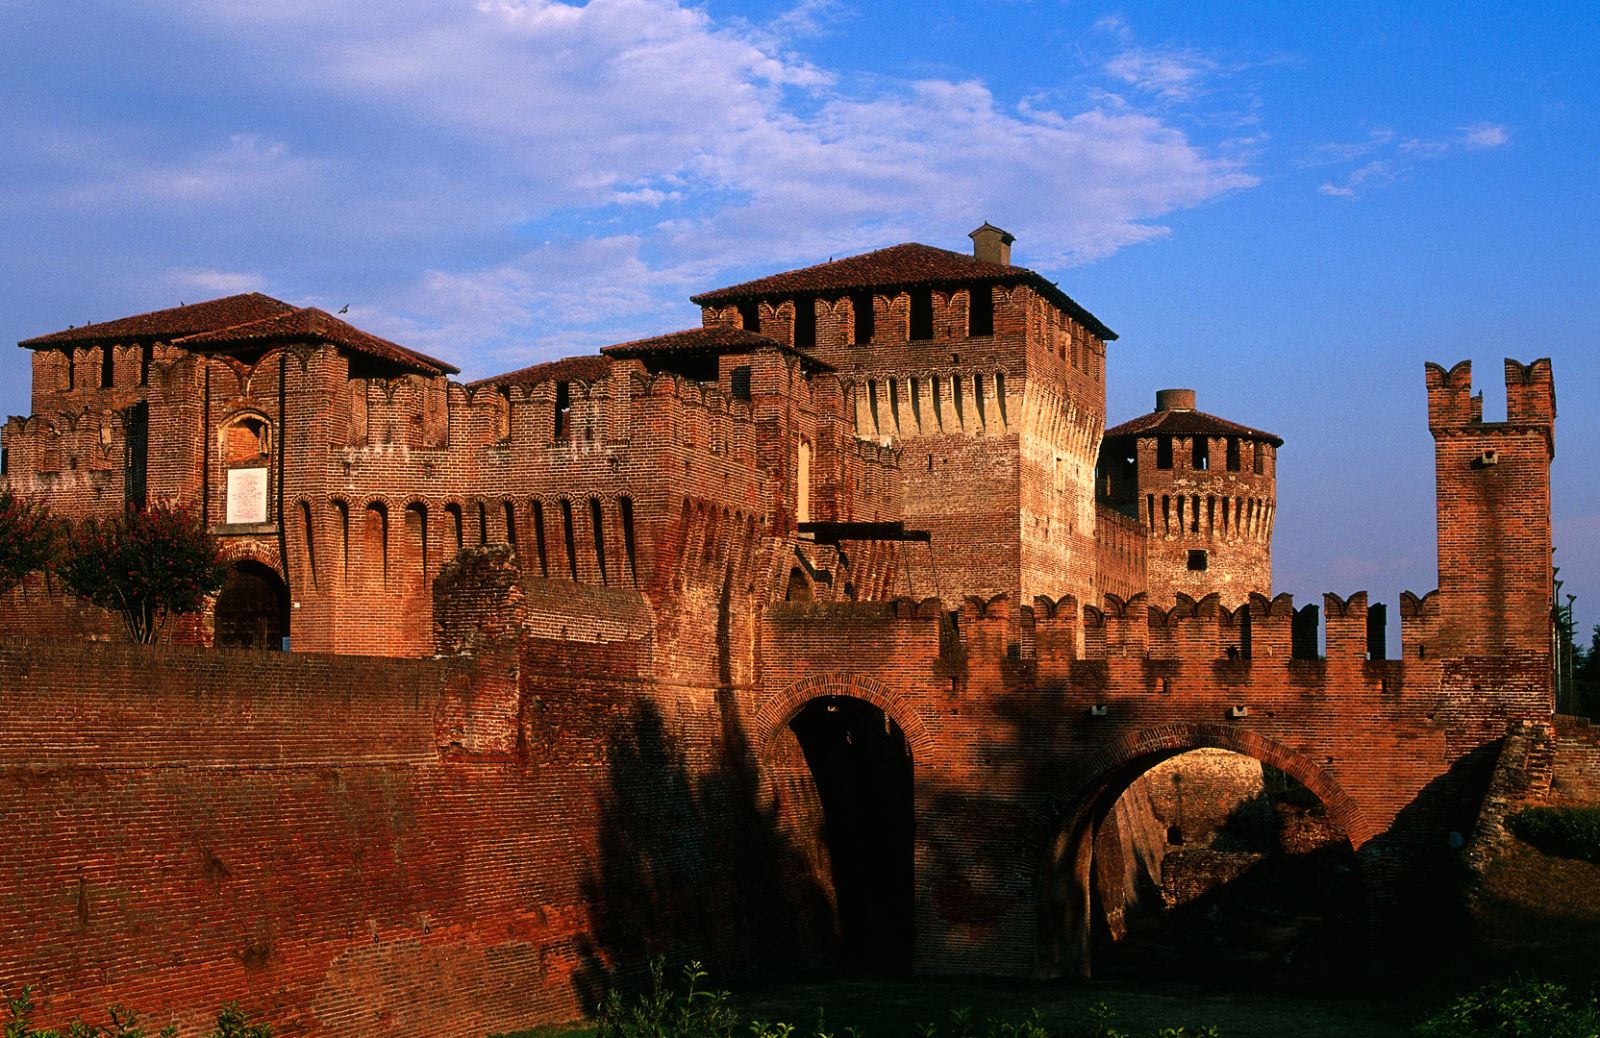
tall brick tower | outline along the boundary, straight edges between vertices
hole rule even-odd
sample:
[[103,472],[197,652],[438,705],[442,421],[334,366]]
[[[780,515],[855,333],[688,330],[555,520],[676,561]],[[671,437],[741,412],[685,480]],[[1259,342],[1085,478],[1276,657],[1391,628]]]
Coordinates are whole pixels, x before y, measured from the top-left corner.
[[1152,603],[1171,604],[1177,591],[1197,599],[1216,591],[1229,606],[1244,602],[1252,591],[1270,595],[1272,585],[1271,540],[1275,511],[1275,463],[1281,437],[1198,411],[1194,389],[1168,389],[1157,392],[1156,410],[1105,432],[1096,484],[1103,504],[1138,521],[1147,532],[1146,587]]
[[1555,394],[1550,360],[1542,358],[1526,365],[1510,359],[1504,361],[1508,420],[1491,424],[1482,421],[1482,394],[1473,395],[1471,364],[1465,360],[1447,371],[1434,363],[1426,364],[1429,424],[1436,446],[1439,587],[1442,652],[1464,656],[1502,655],[1551,644],[1554,600],[1549,471],[1554,452]]
[[1010,594],[1017,601],[1069,593],[1093,601],[1096,560],[1093,466],[1104,424],[1106,345],[1116,334],[1039,273],[1011,263],[1012,235],[986,223],[972,233],[971,255],[909,242],[696,295],[705,325],[758,331],[815,357],[839,371],[856,437],[899,448],[904,522],[933,536],[927,551],[912,552],[896,590],[916,596],[938,595],[952,606],[968,595]]

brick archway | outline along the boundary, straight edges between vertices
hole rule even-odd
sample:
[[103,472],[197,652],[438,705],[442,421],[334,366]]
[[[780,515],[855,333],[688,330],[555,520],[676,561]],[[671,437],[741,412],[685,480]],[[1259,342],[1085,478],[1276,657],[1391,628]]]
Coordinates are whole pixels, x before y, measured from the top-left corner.
[[[1037,975],[1089,977],[1090,894],[1094,839],[1097,826],[1128,786],[1158,762],[1191,750],[1209,748],[1233,751],[1282,770],[1317,796],[1356,852],[1376,835],[1359,804],[1324,769],[1305,754],[1255,732],[1220,724],[1178,723],[1135,731],[1104,746],[1087,759],[1040,819],[1031,836],[1029,854],[1037,868],[1036,885],[1039,913]],[[1366,857],[1356,854],[1365,872]]]
[[920,761],[931,746],[932,738],[918,713],[888,686],[867,677],[846,673],[831,673],[808,678],[791,685],[767,700],[756,712],[753,725],[760,761],[768,759],[774,740],[809,702],[823,697],[840,696],[862,700],[882,710],[901,730],[911,751],[913,761]]

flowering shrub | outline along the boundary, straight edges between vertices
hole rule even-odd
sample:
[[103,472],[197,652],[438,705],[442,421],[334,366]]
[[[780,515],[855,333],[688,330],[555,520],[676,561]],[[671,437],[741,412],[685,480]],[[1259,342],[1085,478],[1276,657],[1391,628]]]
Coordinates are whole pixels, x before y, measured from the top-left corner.
[[171,616],[203,610],[206,598],[221,588],[227,569],[220,560],[218,544],[194,513],[183,507],[157,504],[143,510],[129,509],[113,519],[87,522],[70,542],[56,568],[61,580],[73,594],[119,615],[131,640],[146,643],[157,641]]
[[0,594],[14,587],[30,572],[45,568],[54,560],[60,544],[60,525],[40,503],[16,495],[8,487],[0,489]]

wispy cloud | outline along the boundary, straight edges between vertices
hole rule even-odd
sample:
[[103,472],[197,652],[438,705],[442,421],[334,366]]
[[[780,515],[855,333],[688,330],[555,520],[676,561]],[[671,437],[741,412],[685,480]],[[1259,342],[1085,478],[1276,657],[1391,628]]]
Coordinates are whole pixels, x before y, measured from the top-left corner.
[[1511,130],[1502,124],[1482,122],[1460,128],[1452,134],[1430,137],[1403,136],[1391,128],[1372,129],[1362,140],[1318,145],[1301,164],[1308,167],[1359,164],[1340,176],[1326,180],[1318,186],[1318,192],[1331,197],[1354,199],[1367,190],[1388,184],[1407,175],[1418,162],[1502,147],[1511,141]]

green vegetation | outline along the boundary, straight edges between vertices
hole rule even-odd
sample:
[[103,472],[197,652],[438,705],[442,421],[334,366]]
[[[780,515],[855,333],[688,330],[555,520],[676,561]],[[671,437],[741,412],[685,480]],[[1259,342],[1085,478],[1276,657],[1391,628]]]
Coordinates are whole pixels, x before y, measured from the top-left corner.
[[[105,1027],[89,1024],[79,1019],[71,1020],[63,1030],[34,1027],[31,1022],[33,986],[25,986],[18,996],[5,998],[10,1018],[3,1030],[4,1038],[147,1038],[147,1032],[140,1026],[137,1014],[120,1006],[112,1006],[108,1011],[110,1023]],[[228,1002],[218,1014],[216,1029],[204,1038],[271,1038],[272,1030],[268,1024],[251,1024],[236,1002]],[[169,1024],[151,1038],[177,1038],[177,1028]]]
[[[600,1008],[594,1034],[598,1038],[864,1038],[856,1027],[830,1028],[823,1010],[818,1010],[815,1022],[807,1027],[773,1020],[739,1009],[728,992],[704,988],[705,972],[696,962],[683,969],[683,991],[675,991],[666,983],[664,963],[659,959],[652,964],[650,988],[630,1001],[614,990],[608,993]],[[1222,1038],[1217,1027],[1159,1027],[1152,1031],[1126,1032],[1113,1025],[1114,1013],[1102,1002],[1090,1006],[1073,1027],[1057,1028],[1036,1009],[1023,1014],[1011,1013],[980,1019],[967,1007],[952,1009],[945,1023],[919,1022],[910,1013],[900,1017],[897,1033],[915,1038],[1051,1038],[1057,1036],[1088,1038]]]
[[0,595],[21,582],[31,572],[46,568],[56,557],[60,541],[60,525],[40,503],[14,494],[9,487],[0,487]]
[[1545,853],[1600,864],[1600,808],[1528,807],[1508,817],[1508,825],[1513,834],[1525,842]]
[[1578,999],[1562,984],[1529,977],[1520,977],[1484,987],[1458,997],[1445,1008],[1419,1024],[1415,1031],[1417,1038],[1596,1038],[1600,1033],[1600,1007],[1592,997]]
[[70,592],[119,616],[128,635],[134,642],[147,643],[157,641],[171,616],[202,610],[207,596],[219,590],[226,576],[218,545],[197,515],[186,508],[157,504],[142,510],[130,509],[109,520],[90,520],[79,530],[55,568]]

